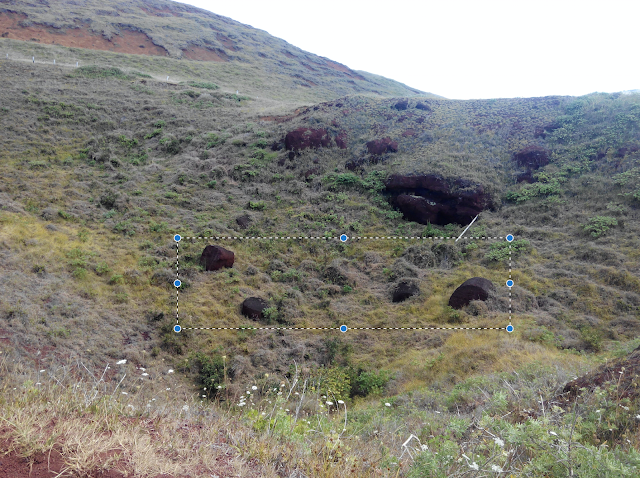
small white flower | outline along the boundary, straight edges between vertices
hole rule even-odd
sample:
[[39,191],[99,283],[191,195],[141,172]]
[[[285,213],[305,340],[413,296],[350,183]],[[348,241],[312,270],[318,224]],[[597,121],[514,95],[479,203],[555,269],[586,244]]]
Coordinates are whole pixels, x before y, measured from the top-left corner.
[[640,414],[638,415],[636,415],[636,419],[640,420]]
[[170,374],[174,373],[174,370],[173,369],[169,369],[167,373]]
[[143,376],[148,376],[149,374],[145,372],[145,373],[140,374]]
[[291,411],[289,409],[285,409],[286,413],[287,412]]
[[392,405],[390,403],[386,402],[385,405],[386,407],[390,407]]
[[257,391],[257,385],[256,387],[255,385],[250,388],[255,391],[256,389]]
[[142,370],[143,372],[147,370],[146,369],[142,367],[139,367],[139,370]]
[[251,392],[250,391],[246,391],[247,396],[248,395],[251,395]]
[[34,385],[41,385],[41,383],[39,382]]
[[245,403],[243,402],[241,402],[237,405],[241,407],[245,405]]
[[40,373],[44,373],[46,371],[44,369],[39,371]]
[[123,359],[119,361],[115,364],[119,365],[126,364],[127,360],[125,359]]
[[557,433],[556,433],[552,431],[550,432],[549,433],[554,436],[558,436]]
[[278,395],[282,395],[282,392],[280,391],[276,394]]
[[170,388],[166,388],[166,391],[170,391],[171,389]]
[[218,384],[217,389],[221,389],[222,387],[223,386],[219,385]]
[[295,392],[294,395],[299,395],[299,393],[297,392]]
[[330,406],[333,405],[333,402],[329,401],[327,401],[326,404]]
[[262,412],[261,415],[264,416],[266,415],[266,412]]
[[427,451],[428,449],[428,448],[426,444],[422,444],[420,447],[422,451]]
[[498,437],[495,437],[494,440],[497,445],[501,447],[505,446],[504,445],[504,441]]
[[492,471],[496,472],[497,473],[502,473],[502,469],[497,465],[493,464],[495,465],[492,465]]
[[122,393],[121,391],[121,394],[126,395],[128,395],[128,393],[123,391]]
[[187,411],[189,410],[189,406],[185,404],[182,408],[182,410],[186,412]]
[[596,410],[595,413],[601,413],[601,410]]
[[342,400],[338,400],[338,402],[336,403],[340,404],[344,404],[344,401]]
[[435,413],[439,414],[442,412],[439,411],[435,411]]
[[203,398],[207,397],[205,396],[207,395],[202,395]]
[[468,466],[470,467],[470,468],[475,470],[479,470],[479,467],[477,463],[475,462],[474,462]]

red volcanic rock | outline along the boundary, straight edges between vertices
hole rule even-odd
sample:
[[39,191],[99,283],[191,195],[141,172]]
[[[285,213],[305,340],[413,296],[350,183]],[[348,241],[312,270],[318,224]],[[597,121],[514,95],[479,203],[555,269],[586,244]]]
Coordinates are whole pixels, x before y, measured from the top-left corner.
[[474,300],[486,301],[491,290],[496,289],[492,282],[484,278],[479,277],[475,277],[466,281],[454,291],[449,300],[449,306],[455,309],[460,309],[467,305]]
[[381,139],[368,142],[366,144],[368,151],[371,155],[375,155],[377,156],[382,155],[388,152],[397,152],[398,148],[398,142],[392,141],[390,137],[386,137]]
[[402,100],[398,102],[392,107],[395,108],[397,110],[406,110],[408,106],[408,100]]
[[313,129],[301,127],[286,134],[285,139],[285,149],[292,151],[298,151],[309,148],[329,147],[331,144],[331,138],[325,129]]
[[530,145],[519,151],[513,156],[513,159],[517,164],[530,170],[538,169],[539,167],[547,165],[550,161],[548,150],[539,146],[534,145]]
[[206,271],[215,271],[224,267],[229,268],[233,266],[234,262],[234,253],[221,247],[222,246],[207,245],[204,250],[201,256],[200,263],[204,266]]
[[267,301],[261,298],[255,297],[249,297],[243,301],[241,308],[242,314],[247,317],[251,319],[259,319],[264,318],[263,312],[268,306]]
[[390,198],[390,202],[402,212],[406,219],[423,224],[429,223],[443,225],[451,223],[465,224],[471,221],[474,217],[491,204],[491,196],[485,192],[483,186],[459,179],[454,180],[451,185],[444,178],[434,175],[391,175],[385,183],[386,193]]
[[341,149],[345,149],[347,148],[347,144],[346,139],[347,141],[347,136],[346,132],[340,132],[336,138],[335,139],[336,145]]

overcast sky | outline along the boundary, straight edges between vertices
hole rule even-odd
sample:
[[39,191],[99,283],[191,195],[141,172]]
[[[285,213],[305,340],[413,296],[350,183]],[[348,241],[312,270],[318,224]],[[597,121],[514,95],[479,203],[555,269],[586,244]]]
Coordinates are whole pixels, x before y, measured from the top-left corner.
[[324,0],[311,2],[304,0],[190,0],[182,1],[266,31],[302,49],[339,62],[357,70],[363,70],[397,80],[410,86],[453,99],[524,97],[555,95],[581,95],[596,91],[611,92],[640,88],[640,0],[628,1],[524,1],[390,0],[386,1]]

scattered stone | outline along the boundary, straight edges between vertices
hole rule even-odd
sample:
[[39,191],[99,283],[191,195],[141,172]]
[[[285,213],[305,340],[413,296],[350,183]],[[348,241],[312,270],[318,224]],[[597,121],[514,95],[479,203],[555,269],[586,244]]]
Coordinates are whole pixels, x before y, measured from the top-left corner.
[[468,305],[471,301],[478,300],[484,301],[488,299],[490,291],[496,289],[492,282],[487,279],[479,277],[474,277],[466,281],[454,291],[449,300],[449,306],[455,309],[460,309]]
[[252,222],[251,218],[247,215],[246,214],[236,218],[236,222],[241,229],[247,229],[251,223]]
[[206,271],[215,271],[224,268],[229,268],[233,266],[235,258],[233,252],[225,249],[221,246],[207,245],[204,250],[200,259],[200,264],[204,266]]
[[241,309],[243,315],[251,319],[260,319],[264,318],[263,312],[268,306],[267,301],[261,298],[257,297],[249,297],[243,301]]
[[392,301],[395,303],[402,302],[420,293],[420,289],[418,284],[416,281],[409,279],[402,279],[393,287],[392,294]]

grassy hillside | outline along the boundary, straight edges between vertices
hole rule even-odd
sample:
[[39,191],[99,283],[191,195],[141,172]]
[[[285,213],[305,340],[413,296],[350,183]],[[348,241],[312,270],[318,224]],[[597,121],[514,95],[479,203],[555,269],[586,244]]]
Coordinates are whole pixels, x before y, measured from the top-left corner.
[[103,62],[117,58],[118,67],[128,66],[122,58],[95,52],[99,51],[129,54],[127,62],[133,68],[142,69],[163,79],[168,75],[177,80],[194,77],[205,78],[251,96],[261,96],[280,100],[315,102],[351,94],[369,94],[375,96],[423,96],[436,97],[389,79],[364,72],[356,72],[344,65],[302,50],[265,32],[201,9],[170,1],[104,1],[90,0],[79,3],[11,1],[0,10],[0,34],[2,38],[2,55],[47,61],[74,64],[79,61],[83,64],[95,63],[97,57]]
[[[528,476],[636,476],[639,463],[635,367],[568,404],[558,398],[567,381],[638,346],[640,323],[639,197],[640,105],[637,95],[602,94],[511,100],[453,101],[435,98],[357,96],[335,84],[321,93],[286,97],[287,85],[274,76],[262,85],[233,62],[190,63],[174,58],[35,45],[38,51],[83,55],[82,68],[1,59],[0,263],[4,292],[0,297],[1,444],[15,477],[32,465],[93,477],[108,469],[115,476],[472,476],[500,471]],[[457,237],[466,225],[411,222],[393,206],[388,177],[438,176],[455,194],[483,190],[488,198],[478,219],[460,242],[421,237]],[[403,237],[389,240],[183,240],[180,244],[180,323],[186,327],[241,327],[245,330],[172,330],[176,312],[176,232],[185,237],[238,236]],[[450,295],[463,281],[479,275],[497,286],[486,302],[476,301],[458,311],[447,306]],[[198,262],[205,244],[218,244],[235,252],[234,267],[206,273]],[[442,327],[446,330],[255,330],[260,327],[334,328],[345,322],[350,327]],[[270,308],[262,320],[241,316],[240,303],[251,295],[266,299]],[[391,295],[403,280],[418,287],[421,293],[395,304]],[[456,330],[452,327],[505,327],[511,314],[515,332]],[[1,44],[26,55],[27,43],[4,38]],[[489,238],[515,234],[514,244]],[[515,287],[504,287],[510,268]],[[239,81],[252,93],[235,92]],[[174,83],[162,81],[164,73],[176,76]]]

